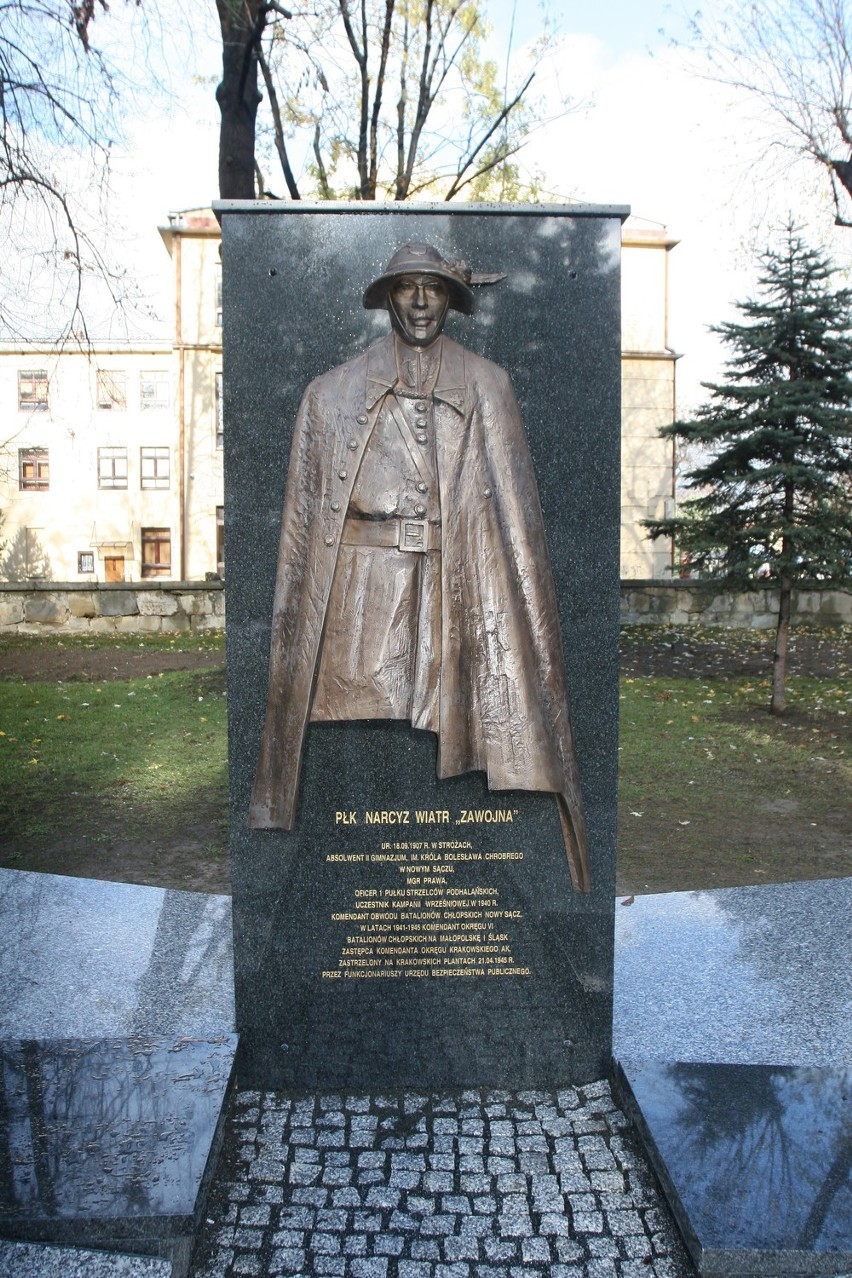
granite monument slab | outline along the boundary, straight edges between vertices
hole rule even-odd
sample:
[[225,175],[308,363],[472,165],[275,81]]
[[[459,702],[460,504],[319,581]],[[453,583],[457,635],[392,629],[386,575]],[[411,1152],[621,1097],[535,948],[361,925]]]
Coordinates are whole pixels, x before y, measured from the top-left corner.
[[[361,1088],[392,1086],[540,1085],[587,1081],[607,1072],[611,1044],[612,922],[616,763],[620,386],[619,263],[622,208],[289,205],[222,202],[224,374],[232,864],[240,1076],[249,1086]],[[386,463],[395,466],[412,505],[385,504]],[[436,331],[420,325],[430,286],[436,299]],[[402,287],[420,292],[406,329]]]

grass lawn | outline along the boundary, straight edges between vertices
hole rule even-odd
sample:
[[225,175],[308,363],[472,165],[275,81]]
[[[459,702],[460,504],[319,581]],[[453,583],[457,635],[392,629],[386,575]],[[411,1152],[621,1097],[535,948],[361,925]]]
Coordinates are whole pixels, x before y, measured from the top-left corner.
[[746,678],[697,679],[646,677],[621,679],[618,891],[627,893],[725,886],[852,874],[852,761],[848,745],[852,720],[852,680],[792,678],[789,714],[779,719],[768,714],[769,682]]
[[[0,865],[201,890],[227,891],[226,708],[222,635],[79,639],[0,638]],[[852,761],[848,744],[852,725],[852,682],[842,641],[826,640],[832,660],[820,657],[826,676],[790,678],[790,713],[780,720],[767,714],[768,678],[718,673],[728,644],[732,670],[753,659],[755,636],[714,631],[710,664],[699,669],[693,635],[689,651],[672,644],[671,674],[627,674],[622,678],[618,890],[622,895],[852,874]],[[628,642],[645,646],[659,667],[660,638],[632,631]]]

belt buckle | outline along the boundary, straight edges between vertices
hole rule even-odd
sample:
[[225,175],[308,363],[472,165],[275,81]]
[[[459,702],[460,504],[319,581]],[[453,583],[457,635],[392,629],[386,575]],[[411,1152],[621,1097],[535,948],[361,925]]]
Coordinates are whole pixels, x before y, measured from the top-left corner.
[[401,551],[418,552],[426,552],[428,547],[428,522],[424,519],[414,519],[400,518],[399,523],[399,536],[398,547]]

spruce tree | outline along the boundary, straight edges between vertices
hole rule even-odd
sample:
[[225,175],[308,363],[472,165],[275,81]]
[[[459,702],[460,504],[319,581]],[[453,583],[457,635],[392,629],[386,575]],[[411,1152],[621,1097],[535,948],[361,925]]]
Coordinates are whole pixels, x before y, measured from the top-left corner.
[[852,585],[852,289],[832,287],[834,269],[823,255],[805,245],[794,225],[786,226],[782,246],[762,252],[757,299],[736,304],[745,320],[713,326],[731,352],[723,384],[703,383],[711,396],[690,421],[678,421],[662,429],[663,435],[705,447],[708,456],[687,475],[687,487],[696,494],[684,502],[675,518],[646,522],[650,537],[671,536],[701,577],[715,579],[733,589],[753,588],[757,572],[779,590],[779,612],[773,668],[772,712],[784,712],[788,638],[793,588],[813,583]]

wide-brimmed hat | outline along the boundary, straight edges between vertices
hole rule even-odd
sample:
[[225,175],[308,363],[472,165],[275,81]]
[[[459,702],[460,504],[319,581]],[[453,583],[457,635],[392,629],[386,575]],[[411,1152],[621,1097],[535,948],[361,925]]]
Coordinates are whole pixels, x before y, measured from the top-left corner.
[[411,243],[403,246],[394,253],[385,271],[368,286],[363,295],[363,305],[365,309],[380,309],[385,307],[389,290],[394,281],[401,276],[415,274],[426,274],[440,278],[447,284],[450,296],[449,307],[467,315],[472,314],[474,307],[474,295],[464,277],[465,265],[452,263],[443,258],[437,249],[427,243]]

